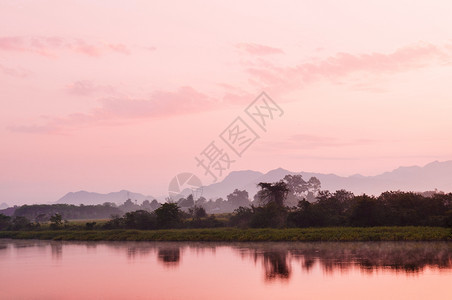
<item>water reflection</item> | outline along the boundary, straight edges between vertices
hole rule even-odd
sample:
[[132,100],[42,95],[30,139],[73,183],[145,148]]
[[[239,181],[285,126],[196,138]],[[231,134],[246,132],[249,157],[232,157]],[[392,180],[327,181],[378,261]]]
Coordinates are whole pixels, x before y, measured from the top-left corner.
[[179,247],[174,247],[170,248],[159,248],[158,251],[158,260],[165,266],[170,267],[174,267],[178,265],[180,261],[180,255],[181,251]]
[[390,269],[396,271],[401,271],[410,273],[415,272],[422,272],[426,267],[435,268],[452,268],[452,243],[420,243],[388,242],[386,243],[318,243],[306,244],[295,249],[287,249],[294,259],[302,262],[302,268],[309,270],[313,262],[318,261],[322,266],[325,272],[330,273],[336,270],[346,270],[354,266],[358,266],[363,270],[367,270]]
[[452,269],[452,243],[424,243],[416,242],[410,243],[404,242],[364,243],[305,243],[283,244],[253,244],[240,246],[236,248],[242,258],[257,261],[261,261],[264,267],[266,280],[286,280],[290,278],[292,265],[299,265],[304,272],[309,272],[318,264],[326,274],[331,274],[337,271],[346,272],[353,268],[358,268],[367,273],[372,273],[381,270],[410,274],[421,273],[427,268],[438,269]]
[[291,271],[290,264],[288,264],[287,252],[279,251],[269,251],[263,253],[263,260],[265,272],[265,280],[272,280],[276,279],[285,280],[289,279]]
[[452,279],[452,243],[443,242],[425,243],[218,243],[150,242],[77,242],[0,240],[0,298],[17,299],[213,299],[221,300],[232,299],[329,299],[361,299],[376,300],[384,298],[393,299],[450,299],[450,283]]
[[155,248],[150,243],[142,242],[95,242],[97,248],[105,246],[119,253],[125,253],[128,259],[132,261],[138,258],[146,257],[155,252]]
[[[57,260],[61,260],[63,253],[63,246],[62,242],[57,242],[55,243],[51,243],[51,253],[52,259]],[[87,244],[86,246],[88,247]]]
[[159,263],[166,267],[179,268],[182,257],[185,253],[184,249],[188,249],[190,255],[202,256],[207,253],[215,257],[217,249],[224,248],[229,248],[244,260],[249,260],[262,266],[264,272],[263,276],[266,281],[288,281],[291,277],[294,268],[300,269],[304,272],[308,273],[318,265],[326,274],[331,274],[337,271],[344,272],[357,268],[366,273],[373,273],[380,270],[399,273],[412,274],[418,274],[428,268],[446,270],[452,270],[452,243],[448,242],[372,242],[338,243],[325,242],[309,243],[187,243],[155,242],[101,242],[97,243],[89,242],[76,242],[72,243],[48,241],[16,240],[0,240],[0,257],[5,257],[11,248],[19,257],[25,255],[31,248],[40,253],[50,248],[51,258],[57,261],[62,260],[66,245],[75,245],[85,247],[88,253],[97,254],[96,249],[102,246],[124,254],[129,259],[134,260],[139,258],[155,257]]
[[9,248],[10,248],[8,244],[4,244],[0,243],[0,260],[4,258],[5,257],[7,257]]

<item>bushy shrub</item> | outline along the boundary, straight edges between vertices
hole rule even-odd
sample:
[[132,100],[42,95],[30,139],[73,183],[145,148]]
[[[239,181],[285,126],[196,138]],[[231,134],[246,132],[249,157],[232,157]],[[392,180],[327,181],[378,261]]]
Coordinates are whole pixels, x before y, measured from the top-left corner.
[[281,206],[274,202],[270,202],[264,206],[256,207],[252,207],[253,213],[250,222],[250,227],[255,228],[265,228],[269,227],[276,228],[281,228],[286,226],[287,214],[288,213],[287,208]]
[[138,210],[138,211],[126,213],[123,218],[124,220],[125,227],[131,229],[156,229],[157,227],[157,219],[156,214],[143,210]]
[[176,203],[163,203],[159,208],[155,210],[155,213],[157,217],[157,224],[159,228],[177,228],[181,226],[182,224],[182,213],[179,207]]
[[244,207],[240,206],[240,207],[236,209],[230,218],[229,222],[230,226],[234,226],[243,228],[245,227],[249,227],[249,226],[253,213],[252,209],[249,207]]
[[214,215],[208,216],[210,217],[199,219],[194,219],[189,221],[184,224],[185,226],[183,227],[194,228],[213,228],[224,227],[226,226],[226,222],[216,219]]
[[11,217],[1,214],[0,215],[0,230],[4,230],[8,229],[11,225]]

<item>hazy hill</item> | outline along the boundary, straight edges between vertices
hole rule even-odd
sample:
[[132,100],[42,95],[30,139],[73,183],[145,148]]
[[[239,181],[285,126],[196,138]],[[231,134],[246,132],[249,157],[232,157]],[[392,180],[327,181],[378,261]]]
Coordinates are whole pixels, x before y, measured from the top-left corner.
[[[275,182],[281,179],[288,174],[301,174],[306,181],[313,176],[317,177],[321,181],[322,189],[333,191],[344,189],[360,194],[364,193],[368,194],[379,195],[381,192],[393,190],[410,191],[424,191],[437,189],[446,192],[452,192],[452,161],[440,162],[436,161],[421,167],[417,166],[405,167],[400,167],[392,171],[375,176],[363,176],[358,174],[346,177],[330,174],[326,174],[307,172],[293,172],[280,168],[264,173],[250,170],[240,171],[233,171],[220,182],[203,187],[203,196],[208,199],[224,198],[236,188],[248,190],[251,200],[258,189],[256,185],[260,182]],[[154,197],[122,190],[122,191],[105,194],[93,193],[82,191],[67,194],[56,202],[79,205],[80,204],[101,204],[105,202],[113,202],[117,204],[121,204],[128,199],[128,193],[131,200],[137,200],[139,204],[146,199],[151,201]],[[182,194],[189,194],[192,190],[184,190]],[[162,202],[165,196],[157,198]]]
[[[209,185],[203,188],[203,196],[208,199],[211,198],[215,199],[219,197],[226,199],[226,195],[230,194],[236,188],[242,188],[245,186],[244,183],[255,182],[261,177],[262,177],[263,173],[256,171],[247,170],[245,171],[233,171],[228,175],[220,182]],[[188,190],[184,190],[183,193],[186,194],[192,192]]]
[[106,202],[112,202],[118,204],[118,205],[123,203],[129,198],[133,201],[137,200],[140,205],[145,199],[151,201],[155,198],[151,196],[146,196],[142,194],[130,192],[126,190],[122,190],[118,192],[113,192],[106,194],[85,191],[71,192],[68,193],[57,201],[55,203],[61,203],[78,205],[82,204],[87,205],[91,205],[102,204]]
[[258,190],[256,186],[258,182],[274,182],[279,180],[288,174],[301,174],[305,180],[315,176],[322,182],[322,189],[333,191],[341,189],[345,189],[358,194],[364,193],[378,195],[385,191],[391,190],[414,191],[424,191],[437,189],[446,192],[452,192],[452,161],[441,162],[435,161],[423,167],[414,166],[410,167],[400,167],[390,172],[386,172],[376,176],[363,176],[358,174],[346,177],[339,176],[334,174],[327,174],[307,172],[293,172],[280,168],[272,170],[265,174],[259,172],[249,171],[241,171],[231,172],[222,182],[210,185],[204,188],[203,196],[208,198],[224,197],[236,188],[242,189],[246,189],[252,197]]

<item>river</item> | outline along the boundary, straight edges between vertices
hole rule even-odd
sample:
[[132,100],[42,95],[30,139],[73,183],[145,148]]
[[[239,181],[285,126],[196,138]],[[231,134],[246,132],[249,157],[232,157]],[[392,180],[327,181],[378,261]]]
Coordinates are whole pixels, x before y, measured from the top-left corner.
[[452,299],[452,242],[368,242],[346,243],[186,243],[164,242],[70,242],[2,239],[0,243],[0,299],[249,299]]

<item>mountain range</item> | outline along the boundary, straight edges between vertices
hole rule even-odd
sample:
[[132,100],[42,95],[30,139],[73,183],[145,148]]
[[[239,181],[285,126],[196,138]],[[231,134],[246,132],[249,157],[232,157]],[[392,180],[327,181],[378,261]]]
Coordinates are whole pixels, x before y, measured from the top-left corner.
[[136,200],[140,204],[145,200],[153,201],[154,197],[145,195],[138,193],[134,193],[126,190],[122,190],[118,192],[113,192],[106,194],[85,191],[71,192],[68,193],[57,201],[55,203],[62,204],[69,204],[78,205],[82,204],[87,205],[93,205],[102,204],[106,202],[111,202],[117,204],[122,204],[128,199]]
[[219,196],[224,197],[236,188],[242,189],[246,189],[251,197],[255,195],[258,189],[256,185],[260,182],[274,182],[278,181],[288,174],[294,175],[299,174],[307,181],[310,177],[315,177],[319,179],[324,190],[335,191],[341,189],[345,189],[356,194],[361,194],[378,195],[383,192],[391,190],[412,191],[418,192],[438,189],[436,190],[447,192],[452,192],[452,161],[439,162],[435,161],[424,166],[400,167],[390,172],[386,172],[375,176],[363,176],[359,174],[345,177],[332,174],[327,174],[308,172],[293,172],[280,168],[264,173],[253,171],[236,171],[232,172],[221,182],[204,187],[203,192],[203,196],[207,198],[215,198]]
[[[258,190],[257,185],[260,182],[274,182],[278,181],[288,174],[294,175],[299,173],[306,181],[311,177],[316,177],[320,180],[323,190],[335,191],[341,189],[345,189],[356,194],[361,194],[378,195],[385,191],[393,191],[397,190],[418,192],[435,190],[447,192],[452,192],[452,161],[440,162],[436,161],[421,167],[417,166],[405,167],[400,167],[392,171],[373,176],[354,175],[345,177],[332,174],[327,174],[308,172],[294,172],[280,168],[272,170],[266,173],[251,170],[237,171],[233,171],[220,182],[203,187],[202,195],[207,199],[215,199],[220,197],[224,198],[236,189],[246,189],[252,199]],[[120,204],[129,198],[140,203],[146,199],[151,201],[154,197],[122,190],[122,191],[106,194],[92,193],[84,191],[74,192],[69,193],[57,201],[57,203],[78,204],[101,204],[105,202],[112,202]],[[192,190],[184,189],[181,194],[188,195]],[[165,196],[156,198],[162,203]]]

